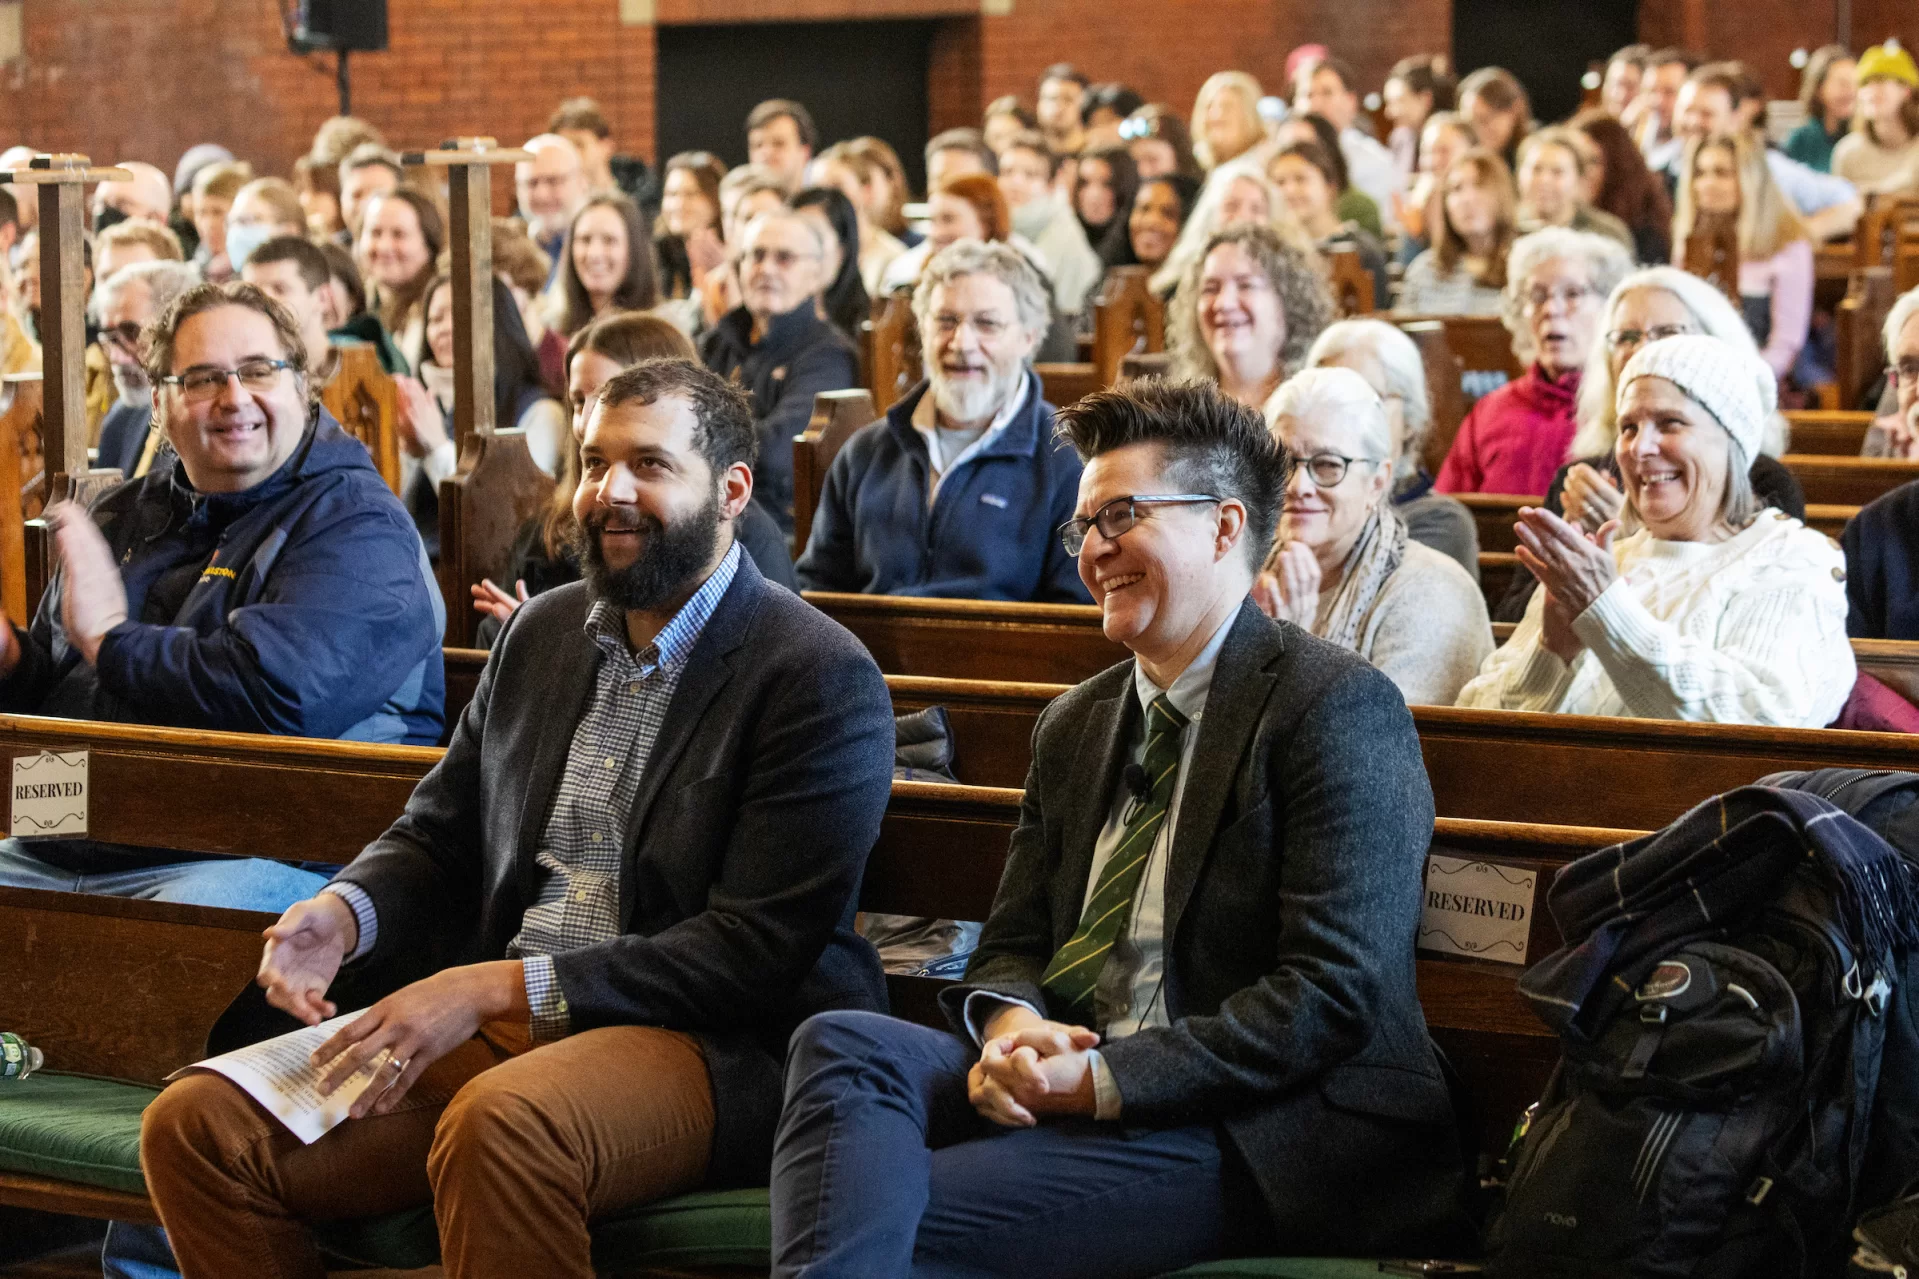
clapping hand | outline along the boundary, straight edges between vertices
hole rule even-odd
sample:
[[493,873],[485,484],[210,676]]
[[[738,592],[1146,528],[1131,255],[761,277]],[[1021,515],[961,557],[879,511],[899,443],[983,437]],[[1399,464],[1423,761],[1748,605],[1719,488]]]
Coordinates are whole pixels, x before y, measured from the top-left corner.
[[1623,511],[1624,496],[1608,476],[1586,463],[1577,463],[1569,470],[1562,498],[1566,518],[1589,532],[1595,532],[1608,521],[1617,520]]
[[1547,593],[1544,608],[1542,643],[1568,663],[1583,647],[1571,625],[1619,577],[1610,547],[1619,526],[1616,520],[1608,521],[1590,535],[1543,508],[1525,507],[1520,509],[1517,555],[1522,564],[1537,577]]
[[398,410],[396,425],[402,443],[410,455],[421,458],[428,455],[449,439],[444,415],[434,397],[418,379],[408,376],[399,376],[394,379],[398,393]]
[[45,515],[54,528],[56,548],[63,569],[62,622],[69,641],[89,665],[95,664],[104,638],[112,628],[129,619],[127,595],[111,547],[85,510],[73,502],[61,501],[49,508]]
[[1289,541],[1282,545],[1273,560],[1271,570],[1260,573],[1251,592],[1252,602],[1270,617],[1290,622],[1310,632],[1316,619],[1322,575],[1317,559],[1310,548],[1298,541]]
[[515,595],[509,595],[489,579],[483,579],[481,583],[470,586],[473,608],[478,613],[495,618],[503,626],[518,607],[530,598],[523,579],[515,582]]

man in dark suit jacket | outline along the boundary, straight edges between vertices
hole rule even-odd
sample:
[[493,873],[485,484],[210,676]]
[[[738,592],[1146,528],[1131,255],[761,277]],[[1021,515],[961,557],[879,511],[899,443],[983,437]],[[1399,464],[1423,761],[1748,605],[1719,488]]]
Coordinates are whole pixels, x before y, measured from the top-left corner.
[[346,1122],[307,1147],[222,1076],[193,1074],[166,1090],[146,1113],[142,1150],[150,1188],[186,1274],[318,1273],[321,1262],[303,1224],[433,1202],[449,1276],[591,1275],[587,1223],[624,1206],[703,1186],[763,1180],[780,1100],[779,1064],[792,1029],[818,1011],[885,1007],[878,957],[853,930],[856,890],[889,794],[894,729],[884,680],[854,638],[789,593],[768,587],[731,532],[752,491],[753,422],[744,395],[692,361],[649,361],[608,381],[586,430],[575,513],[585,531],[585,581],[537,596],[512,616],[443,759],[416,789],[402,817],[316,897],[292,907],[270,931],[260,978],[267,1000],[308,1025],[380,997],[316,1053],[331,1088],[367,1065],[377,1071]]
[[1464,1245],[1463,1172],[1449,1099],[1416,999],[1413,947],[1433,806],[1412,722],[1390,682],[1357,656],[1262,616],[1245,598],[1273,530],[1288,463],[1255,414],[1210,388],[1147,384],[1088,397],[1059,416],[1086,465],[1076,515],[1062,533],[1104,615],[1104,631],[1136,656],[1058,698],[1043,715],[1007,868],[967,979],[942,997],[957,1035],[857,1012],[816,1016],[794,1037],[772,1183],[776,1275],[979,1274],[1154,1275],[1221,1252],[1279,1246],[1289,1252],[1415,1253]]

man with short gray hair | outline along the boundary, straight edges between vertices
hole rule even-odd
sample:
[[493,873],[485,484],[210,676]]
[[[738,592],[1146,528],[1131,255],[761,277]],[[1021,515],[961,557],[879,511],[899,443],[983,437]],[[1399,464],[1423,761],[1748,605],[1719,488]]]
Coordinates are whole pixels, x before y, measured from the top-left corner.
[[795,568],[802,586],[809,589],[998,600],[1090,603],[1074,560],[1051,533],[1071,516],[1082,468],[1071,448],[1053,438],[1054,412],[1027,363],[1049,323],[1048,286],[1023,255],[1005,244],[959,241],[929,259],[913,298],[927,377],[879,421],[852,436],[829,469],[806,550]]
[[553,263],[553,275],[557,277],[567,230],[573,217],[584,204],[588,194],[583,158],[572,142],[556,133],[545,133],[528,140],[522,148],[533,157],[514,166],[518,206],[532,236]]
[[815,301],[824,285],[824,241],[816,223],[786,208],[776,208],[750,220],[740,238],[737,262],[742,301],[701,338],[700,355],[708,368],[748,390],[752,398],[761,458],[755,468],[757,499],[789,535],[793,529],[793,439],[806,428],[818,392],[853,388],[859,384],[858,356],[850,342],[819,314]]
[[131,264],[101,282],[95,290],[91,309],[100,322],[100,345],[106,353],[118,398],[102,420],[97,449],[97,466],[118,469],[128,480],[146,475],[158,448],[158,436],[150,430],[152,408],[151,383],[142,364],[141,335],[146,326],[200,279],[197,270],[185,262],[161,260]]

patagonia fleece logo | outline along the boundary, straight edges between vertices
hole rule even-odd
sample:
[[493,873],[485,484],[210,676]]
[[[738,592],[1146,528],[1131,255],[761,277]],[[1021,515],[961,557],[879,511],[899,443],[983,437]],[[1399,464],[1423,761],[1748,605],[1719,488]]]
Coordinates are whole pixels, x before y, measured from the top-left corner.
[[1009,508],[1009,501],[1005,497],[984,492],[980,497],[980,502],[1002,510]]

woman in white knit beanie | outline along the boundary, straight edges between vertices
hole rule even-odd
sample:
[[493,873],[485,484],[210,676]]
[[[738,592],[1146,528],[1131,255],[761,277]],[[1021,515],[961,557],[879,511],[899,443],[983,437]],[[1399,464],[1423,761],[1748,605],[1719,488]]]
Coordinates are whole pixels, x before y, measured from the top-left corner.
[[1459,697],[1460,706],[1804,727],[1826,726],[1839,714],[1857,674],[1847,638],[1843,556],[1829,538],[1754,500],[1747,474],[1777,400],[1771,370],[1750,354],[1708,335],[1679,335],[1645,345],[1624,367],[1617,390],[1618,437],[1614,454],[1626,491],[1623,516],[1589,535],[1548,510],[1522,509],[1519,557],[1542,582],[1512,640],[1493,654]]

